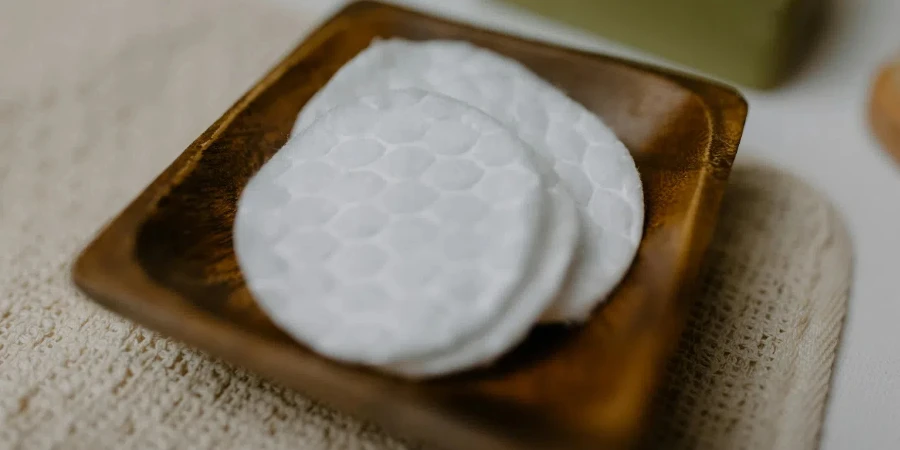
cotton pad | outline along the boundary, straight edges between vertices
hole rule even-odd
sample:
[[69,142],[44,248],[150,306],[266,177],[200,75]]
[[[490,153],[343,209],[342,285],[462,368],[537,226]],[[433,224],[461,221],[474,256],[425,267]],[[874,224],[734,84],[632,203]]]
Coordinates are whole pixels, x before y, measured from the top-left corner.
[[[321,354],[343,361],[380,367],[449,352],[488,333],[495,344],[489,350],[442,367],[442,372],[461,370],[496,357],[518,341],[551,302],[552,294],[523,303],[517,299],[527,276],[532,275],[544,234],[542,219],[550,208],[544,183],[530,159],[531,149],[497,122],[476,109],[440,95],[414,90],[384,91],[335,107],[293,138],[250,180],[239,201],[234,233],[236,255],[250,291],[266,314],[288,334]],[[495,330],[495,324],[511,310],[517,311],[515,325]]]
[[495,322],[467,340],[442,353],[425,355],[414,359],[395,363],[382,367],[386,371],[410,377],[422,377],[439,375],[467,367],[473,367],[489,363],[526,336],[530,328],[522,325],[533,323],[548,305],[548,299],[556,298],[563,286],[573,262],[574,252],[579,235],[580,220],[573,201],[566,196],[548,197],[551,210],[542,221],[542,237],[536,250],[537,257],[530,267],[525,280],[516,293],[515,301],[511,302]]
[[395,88],[413,87],[443,94],[474,106],[495,118],[533,148],[542,159],[536,166],[543,171],[553,195],[572,195],[582,218],[583,238],[578,266],[574,268],[570,284],[554,305],[544,316],[545,321],[584,321],[596,305],[610,294],[626,273],[637,251],[643,228],[643,199],[640,178],[628,150],[596,116],[515,61],[464,42],[452,41],[413,42],[397,39],[377,41],[340,69],[327,85],[310,100],[298,117],[293,132],[299,132],[331,107],[358,96]]

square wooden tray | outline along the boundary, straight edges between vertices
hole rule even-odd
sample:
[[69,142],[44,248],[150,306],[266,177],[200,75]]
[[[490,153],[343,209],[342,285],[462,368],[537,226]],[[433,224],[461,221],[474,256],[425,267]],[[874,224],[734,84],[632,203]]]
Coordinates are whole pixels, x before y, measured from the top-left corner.
[[[630,445],[640,432],[647,407],[683,325],[693,283],[716,221],[719,205],[748,110],[742,97],[730,88],[625,61],[508,36],[369,1],[351,4],[315,31],[193,143],[87,247],[74,266],[74,282],[100,304],[135,321],[297,389],[340,410],[381,425],[390,431],[447,450],[470,449],[622,448]],[[635,156],[644,187],[646,217],[644,238],[633,267],[610,301],[599,309],[587,326],[577,328],[541,327],[523,345],[490,370],[421,383],[397,380],[323,359],[290,340],[265,318],[245,288],[233,254],[231,235],[236,202],[246,181],[285,142],[297,113],[340,67],[379,36],[413,39],[463,39],[515,58],[601,116],[615,130]]]

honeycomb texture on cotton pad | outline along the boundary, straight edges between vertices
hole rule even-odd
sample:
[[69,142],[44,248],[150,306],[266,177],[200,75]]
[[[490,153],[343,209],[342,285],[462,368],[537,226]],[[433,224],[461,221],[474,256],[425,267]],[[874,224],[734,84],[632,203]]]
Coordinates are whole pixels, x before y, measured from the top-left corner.
[[400,39],[376,41],[339,70],[326,86],[313,97],[299,115],[293,131],[298,132],[333,106],[359,96],[394,88],[413,87],[443,94],[475,106],[498,120],[533,148],[543,160],[537,164],[554,194],[566,189],[575,200],[583,220],[583,241],[578,265],[573,272],[571,284],[544,317],[545,321],[580,321],[586,319],[598,302],[606,298],[624,277],[637,251],[643,230],[643,198],[640,178],[633,160],[625,147],[602,121],[581,105],[538,77],[516,61],[461,41],[440,41],[413,42]]
[[446,350],[492,323],[505,309],[526,274],[539,232],[545,188],[522,143],[492,119],[473,108],[445,97],[413,90],[383,92],[337,108],[291,140],[253,177],[240,198],[235,227],[235,250],[250,291],[274,322],[295,338],[323,354],[344,361],[376,365]]
[[442,353],[428,355],[393,364],[386,368],[392,372],[412,376],[425,376],[445,373],[451,368],[490,362],[500,351],[525,338],[531,327],[526,325],[534,322],[551,301],[559,295],[571,267],[577,263],[574,256],[580,233],[580,220],[573,200],[567,196],[548,197],[550,211],[542,219],[542,235],[535,253],[536,257],[523,284],[517,290],[516,299],[493,324],[454,348]]

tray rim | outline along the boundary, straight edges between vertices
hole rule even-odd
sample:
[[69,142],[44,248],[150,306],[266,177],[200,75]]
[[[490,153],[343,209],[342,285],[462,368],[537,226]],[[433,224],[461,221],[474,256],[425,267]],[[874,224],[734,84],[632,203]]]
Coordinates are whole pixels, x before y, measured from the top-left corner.
[[[330,36],[322,31],[338,19],[371,8],[388,8],[419,19],[435,20],[464,30],[506,39],[519,45],[550,52],[561,51],[570,55],[622,65],[679,85],[694,94],[701,102],[709,124],[710,135],[705,150],[710,161],[699,168],[698,181],[685,214],[684,227],[688,232],[684,242],[690,250],[697,249],[696,240],[706,250],[717,218],[700,213],[704,205],[713,202],[717,209],[724,189],[710,189],[709,184],[724,186],[740,140],[748,108],[747,102],[737,90],[722,83],[643,63],[510,34],[424,13],[412,9],[370,0],[363,0],[348,4],[310,31],[220,117],[195,140],[117,215],[103,226],[79,255],[72,267],[72,280],[91,300],[129,320],[173,338],[212,356],[244,365],[267,378],[289,383],[267,368],[271,361],[293,352],[293,346],[278,345],[210,315],[197,314],[195,309],[183,306],[188,303],[186,297],[162,287],[146,274],[132,257],[143,221],[153,213],[158,202],[193,171],[204,152],[258,96],[268,89]],[[348,399],[345,384],[329,383],[325,364],[313,364],[308,369],[309,375],[318,379],[320,388],[334,394],[327,403],[340,409]],[[414,417],[422,411],[408,408],[398,414],[417,423],[432,421],[437,417]],[[689,270],[694,257],[680,258],[673,269],[677,272]],[[695,234],[700,220],[706,220],[707,233]],[[484,440],[484,435],[470,437]]]

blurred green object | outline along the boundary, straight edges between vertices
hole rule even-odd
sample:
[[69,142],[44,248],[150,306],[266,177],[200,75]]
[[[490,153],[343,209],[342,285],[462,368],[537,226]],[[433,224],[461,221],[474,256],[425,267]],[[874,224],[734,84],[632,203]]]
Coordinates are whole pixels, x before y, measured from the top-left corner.
[[645,50],[676,62],[743,85],[760,88],[770,88],[780,83],[790,71],[792,64],[801,54],[812,35],[818,14],[825,5],[825,0],[504,0],[510,3],[524,7],[547,17],[563,21],[633,47]]

